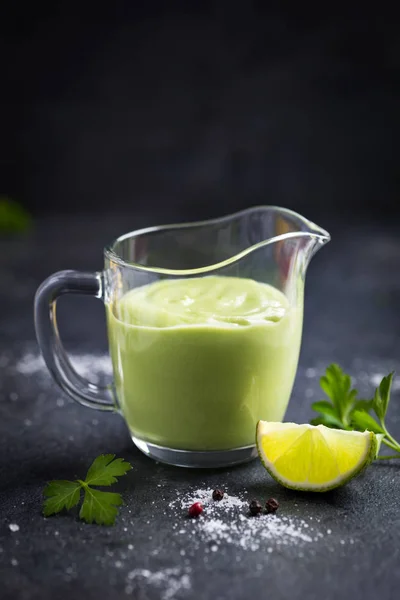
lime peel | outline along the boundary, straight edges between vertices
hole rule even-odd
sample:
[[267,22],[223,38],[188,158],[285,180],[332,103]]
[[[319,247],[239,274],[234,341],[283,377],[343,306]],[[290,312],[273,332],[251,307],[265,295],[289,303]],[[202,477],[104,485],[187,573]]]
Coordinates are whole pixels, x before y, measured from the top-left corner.
[[375,433],[367,431],[363,432],[338,430],[329,428],[322,425],[315,426],[307,424],[281,423],[259,421],[257,425],[256,436],[257,449],[262,463],[271,476],[284,487],[297,490],[323,492],[342,486],[361,473],[376,457],[378,442]]

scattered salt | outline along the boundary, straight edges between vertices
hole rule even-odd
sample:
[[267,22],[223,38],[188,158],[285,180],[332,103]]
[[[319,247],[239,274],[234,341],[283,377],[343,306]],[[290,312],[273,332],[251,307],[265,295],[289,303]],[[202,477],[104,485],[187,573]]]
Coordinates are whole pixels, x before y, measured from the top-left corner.
[[13,532],[18,532],[20,528],[18,524],[11,523],[10,525],[9,523],[9,529]]
[[15,367],[18,372],[22,374],[31,375],[46,369],[45,364],[41,356],[37,354],[30,353],[26,353],[18,362]]
[[219,503],[212,500],[212,488],[198,489],[174,500],[169,503],[169,507],[180,520],[186,512],[189,505],[197,501],[202,502],[204,509],[203,515],[197,519],[181,521],[180,527],[176,532],[177,536],[195,534],[192,539],[195,544],[204,543],[210,545],[211,552],[216,552],[221,545],[232,545],[242,549],[255,552],[266,545],[271,548],[271,543],[276,546],[301,545],[319,540],[322,535],[317,533],[304,519],[296,518],[278,514],[272,515],[263,514],[256,517],[249,517],[248,512],[248,500],[244,498],[225,493],[224,497]]
[[314,368],[307,368],[305,372],[306,377],[309,378],[314,378],[316,375],[316,369]]
[[11,560],[11,565],[14,566],[18,566],[18,564],[19,564],[17,559],[13,558]]
[[135,589],[134,582],[147,583],[160,591],[160,600],[174,600],[178,594],[183,591],[187,591],[191,589],[191,581],[188,572],[185,572],[178,568],[171,568],[153,572],[147,569],[135,569],[128,573],[125,592],[130,595]]
[[[101,355],[87,353],[85,354],[73,354],[70,356],[72,364],[81,375],[90,379],[96,378],[100,375],[112,375],[112,368],[110,359],[107,354]],[[20,374],[27,375],[31,375],[43,373],[47,373],[47,368],[41,355],[33,352],[26,352],[15,365],[15,370]]]
[[[180,503],[181,509],[185,509],[192,503],[199,501],[205,506],[219,507],[229,511],[239,508],[242,508],[245,503],[244,501],[237,497],[229,495],[226,493],[221,501],[215,502],[212,498],[212,494],[213,490],[210,488],[205,489],[198,489],[181,499]],[[176,504],[176,500],[169,504],[172,508]]]

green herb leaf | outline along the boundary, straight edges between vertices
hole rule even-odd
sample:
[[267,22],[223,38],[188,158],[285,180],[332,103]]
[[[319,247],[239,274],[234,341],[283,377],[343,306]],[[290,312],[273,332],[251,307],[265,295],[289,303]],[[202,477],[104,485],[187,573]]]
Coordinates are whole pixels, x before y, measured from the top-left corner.
[[326,425],[330,427],[342,428],[342,423],[340,419],[334,406],[330,402],[326,401],[319,401],[312,404],[312,409],[322,414],[319,418],[313,420],[312,424],[316,423],[313,421],[319,420],[318,424],[322,424]]
[[[327,367],[325,375],[320,380],[320,386],[331,401],[323,400],[312,404],[312,409],[320,414],[310,422],[314,425],[322,424],[328,427],[349,430],[355,429],[361,431],[369,430],[377,435],[379,449],[382,442],[400,456],[400,443],[394,439],[387,429],[385,422],[385,418],[389,405],[391,388],[394,375],[393,372],[383,378],[372,400],[357,399],[357,390],[351,388],[351,379],[349,375],[345,374],[337,364],[332,364]],[[382,456],[376,457],[380,459],[394,458],[398,455]],[[380,423],[369,413],[373,410],[376,414]]]
[[26,211],[20,204],[6,197],[0,197],[0,232],[13,233],[22,232],[29,228],[31,221],[30,215]]
[[60,512],[64,509],[69,510],[78,504],[80,497],[80,491],[81,487],[79,483],[75,481],[61,480],[51,481],[45,488],[43,494],[48,498],[44,501],[43,508],[43,512],[46,517],[56,513]]
[[373,406],[373,399],[369,400],[357,400],[354,405],[354,410],[360,410],[364,411],[369,412],[372,410]]
[[312,409],[318,412],[329,414],[334,417],[337,417],[337,414],[336,409],[330,402],[326,401],[317,401],[312,404]]
[[114,454],[108,454],[104,455],[101,455],[96,458],[88,470],[85,481],[89,485],[108,486],[116,482],[118,476],[123,476],[132,468],[129,463],[120,458],[116,459]]
[[313,425],[317,426],[322,424],[329,428],[340,429],[342,428],[341,425],[340,421],[327,415],[320,415],[320,416],[313,419],[309,422]]
[[361,410],[354,410],[351,415],[351,423],[353,427],[357,430],[362,431],[368,430],[373,432],[377,434],[384,433],[383,429],[369,413]]
[[80,510],[79,517],[89,523],[93,523],[94,522],[100,525],[113,525],[119,510],[115,507],[122,505],[122,498],[120,494],[97,490],[87,486],[85,489],[85,496]]
[[321,377],[320,382],[321,387],[326,394],[331,400],[336,412],[336,413],[344,428],[349,427],[349,416],[353,407],[357,393],[356,389],[351,389],[351,377],[343,372],[339,365],[335,364],[332,364],[327,367],[325,375]]
[[391,387],[394,373],[392,371],[390,374],[383,378],[379,386],[376,390],[373,401],[373,408],[380,421],[383,422],[385,418],[390,398]]
[[122,459],[116,459],[114,454],[101,455],[94,460],[87,473],[86,480],[69,481],[65,480],[53,481],[46,486],[43,493],[46,498],[43,504],[43,514],[47,516],[60,512],[64,509],[70,509],[79,503],[82,489],[84,490],[84,499],[80,510],[79,517],[89,523],[96,523],[102,525],[112,525],[118,513],[117,507],[122,504],[122,498],[120,494],[98,490],[90,486],[95,485],[109,486],[117,481],[117,477],[124,475],[132,468],[130,464]]

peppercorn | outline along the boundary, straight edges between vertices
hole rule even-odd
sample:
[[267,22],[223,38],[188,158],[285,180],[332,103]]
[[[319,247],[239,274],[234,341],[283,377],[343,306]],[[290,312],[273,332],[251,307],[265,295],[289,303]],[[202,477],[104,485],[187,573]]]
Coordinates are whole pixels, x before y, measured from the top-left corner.
[[279,507],[279,502],[274,498],[269,498],[266,503],[265,506],[267,514],[268,513],[275,513]]
[[252,500],[249,505],[249,510],[251,515],[254,516],[255,516],[259,515],[262,510],[262,507],[260,503],[256,500]]
[[199,516],[203,511],[203,507],[202,503],[198,502],[193,503],[188,510],[188,516],[191,518],[195,518]]
[[224,495],[224,491],[220,489],[215,489],[212,494],[212,497],[214,501],[220,501],[223,499]]

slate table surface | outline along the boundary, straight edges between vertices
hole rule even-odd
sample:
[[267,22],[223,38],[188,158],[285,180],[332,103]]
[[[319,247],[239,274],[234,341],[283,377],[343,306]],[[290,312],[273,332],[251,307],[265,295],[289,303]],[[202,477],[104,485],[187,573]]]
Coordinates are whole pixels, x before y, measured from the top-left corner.
[[[395,461],[378,463],[346,487],[323,495],[295,494],[278,487],[265,473],[258,461],[235,468],[212,471],[190,471],[157,464],[134,448],[121,417],[84,409],[66,398],[40,368],[21,373],[21,361],[38,360],[31,307],[36,287],[52,272],[67,268],[97,270],[102,268],[102,247],[115,236],[130,229],[154,223],[149,215],[93,217],[43,218],[28,235],[0,238],[0,596],[1,600],[130,598],[152,599],[185,598],[226,599],[264,598],[300,600],[350,598],[390,600],[400,597],[400,466]],[[286,419],[304,423],[311,418],[310,402],[319,398],[318,377],[329,362],[337,361],[354,376],[362,394],[368,394],[381,375],[399,367],[400,301],[400,240],[394,224],[344,223],[327,218],[321,225],[332,230],[332,242],[313,259],[307,276],[303,344],[297,378]],[[262,543],[257,553],[223,542],[216,553],[196,538],[196,533],[176,536],[166,507],[172,498],[199,488],[225,486],[232,493],[259,497],[275,496],[281,501],[280,514],[312,521],[321,538],[301,548],[276,544],[267,552]],[[46,519],[41,515],[41,492],[48,479],[81,477],[93,458],[103,452],[112,452],[131,461],[134,469],[119,486],[126,502],[113,528],[84,525],[70,514]],[[67,350],[93,359],[107,352],[103,307],[98,299],[69,297],[60,301],[60,327]],[[154,584],[150,577],[133,578],[128,575],[135,569],[143,574],[181,568],[188,575],[185,586],[176,589]],[[400,436],[400,387],[396,379],[389,422],[394,435]],[[9,524],[18,524],[19,531],[11,532]]]

